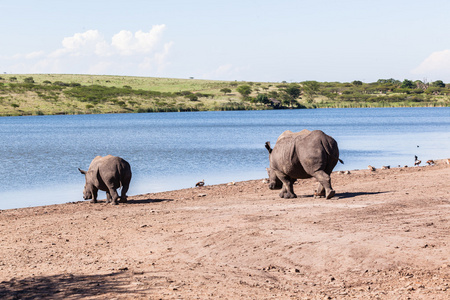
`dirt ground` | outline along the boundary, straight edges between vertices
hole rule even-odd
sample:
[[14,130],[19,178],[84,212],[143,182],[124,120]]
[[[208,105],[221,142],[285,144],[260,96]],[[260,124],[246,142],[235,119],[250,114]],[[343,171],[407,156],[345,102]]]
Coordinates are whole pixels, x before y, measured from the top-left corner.
[[5,299],[355,299],[450,299],[450,166],[443,160],[434,166],[352,171],[348,174],[333,173],[332,182],[337,196],[330,200],[311,197],[317,182],[313,179],[301,181],[294,186],[299,199],[282,199],[278,197],[279,191],[271,191],[263,180],[257,180],[129,197],[129,203],[115,206],[102,202],[95,204],[84,202],[0,211],[0,298]]

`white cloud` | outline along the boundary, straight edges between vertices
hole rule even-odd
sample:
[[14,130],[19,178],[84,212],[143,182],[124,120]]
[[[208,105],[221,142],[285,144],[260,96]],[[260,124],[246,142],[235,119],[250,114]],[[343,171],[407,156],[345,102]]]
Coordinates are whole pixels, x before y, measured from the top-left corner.
[[132,32],[123,30],[118,33],[112,37],[112,46],[118,50],[121,55],[131,55],[139,53],[151,53],[158,44],[161,39],[163,32],[165,28],[165,25],[156,25],[148,32],[137,31],[133,36]]
[[37,51],[26,54],[17,54],[11,57],[0,57],[0,60],[4,60],[9,63],[8,71],[12,73],[66,73],[131,75],[153,76],[158,75],[147,71],[161,71],[168,63],[167,61],[173,42],[163,42],[163,33],[166,25],[155,25],[148,32],[138,31],[134,33],[124,30],[114,34],[109,42],[98,30],[90,30],[64,38],[61,43],[62,47],[49,52]]
[[98,30],[89,30],[83,33],[77,33],[70,37],[63,38],[62,44],[63,48],[58,49],[52,52],[49,56],[54,58],[59,57],[63,57],[68,55],[73,56],[87,56],[91,55],[106,56],[111,55],[110,47],[107,42]]
[[450,50],[446,50],[434,52],[428,57],[416,68],[412,72],[413,74],[426,76],[436,78],[444,76],[450,80]]

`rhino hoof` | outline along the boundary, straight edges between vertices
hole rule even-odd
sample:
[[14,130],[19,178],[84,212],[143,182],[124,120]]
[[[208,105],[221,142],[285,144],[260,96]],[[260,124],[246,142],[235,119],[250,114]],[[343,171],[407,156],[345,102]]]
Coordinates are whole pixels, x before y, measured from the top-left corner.
[[331,190],[328,194],[326,198],[326,199],[330,199],[335,196],[335,191],[333,190]]
[[281,193],[280,196],[282,198],[289,199],[293,198],[297,198],[297,195],[296,194],[286,193]]

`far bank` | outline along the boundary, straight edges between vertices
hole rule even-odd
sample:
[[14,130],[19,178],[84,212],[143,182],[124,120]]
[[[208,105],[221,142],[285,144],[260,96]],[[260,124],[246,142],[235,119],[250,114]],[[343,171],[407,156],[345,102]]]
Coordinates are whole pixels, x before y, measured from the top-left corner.
[[446,107],[450,105],[450,88],[445,84],[416,82],[408,86],[397,80],[391,79],[387,80],[381,79],[373,83],[364,83],[356,80],[350,83],[305,81],[297,83],[274,82],[222,81],[207,80],[95,75],[40,74],[0,75],[0,116],[53,115],[162,112],[204,111],[250,110],[293,109],[332,108],[395,107]]

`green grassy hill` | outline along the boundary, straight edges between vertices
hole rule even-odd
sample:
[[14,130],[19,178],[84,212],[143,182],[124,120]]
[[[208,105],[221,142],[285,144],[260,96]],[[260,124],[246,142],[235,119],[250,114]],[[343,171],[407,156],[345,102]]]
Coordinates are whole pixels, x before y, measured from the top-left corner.
[[347,83],[323,83],[312,81],[296,83],[242,82],[186,79],[116,76],[41,74],[23,75],[5,74],[0,76],[0,116],[66,114],[122,113],[222,110],[247,110],[285,108],[355,107],[412,106],[449,106],[450,92],[446,86],[420,85],[419,83],[409,88],[402,87],[399,82],[393,80],[367,84],[359,82]]

